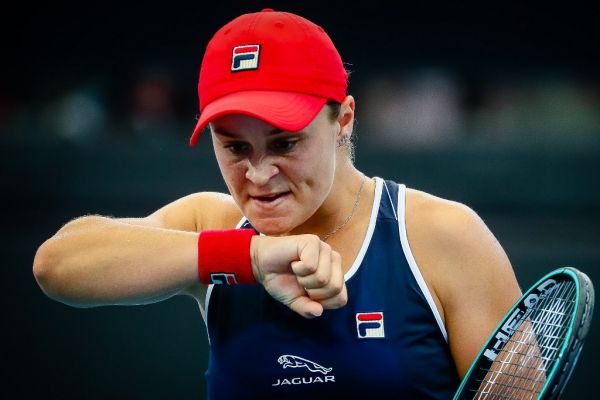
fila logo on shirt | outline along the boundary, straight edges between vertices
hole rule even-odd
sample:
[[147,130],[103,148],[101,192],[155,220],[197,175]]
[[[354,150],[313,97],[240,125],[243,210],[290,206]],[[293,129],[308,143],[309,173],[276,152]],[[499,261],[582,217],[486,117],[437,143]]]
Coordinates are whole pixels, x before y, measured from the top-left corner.
[[235,72],[258,69],[260,50],[260,45],[256,44],[254,45],[247,45],[237,46],[233,48],[232,54],[232,58],[231,71]]
[[383,312],[369,312],[367,313],[356,313],[356,317],[357,337],[360,339],[381,338],[385,338],[384,323]]

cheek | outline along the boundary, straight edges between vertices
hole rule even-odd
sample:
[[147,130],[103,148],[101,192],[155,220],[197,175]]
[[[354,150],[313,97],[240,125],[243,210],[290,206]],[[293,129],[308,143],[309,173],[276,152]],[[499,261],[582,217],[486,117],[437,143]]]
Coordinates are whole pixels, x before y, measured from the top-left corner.
[[307,203],[316,203],[320,205],[328,195],[333,184],[335,172],[335,151],[329,142],[320,141],[313,146],[302,153],[303,154],[297,161],[298,168],[289,168],[286,170],[293,174],[295,179],[304,183],[309,191],[310,198],[304,199]]
[[245,180],[245,171],[243,167],[239,165],[233,165],[225,166],[222,170],[222,174],[224,178],[226,184],[229,189],[230,193],[236,198],[240,195],[244,188]]
[[217,161],[220,171],[225,183],[228,188],[231,195],[235,198],[237,198],[237,194],[241,189],[241,185],[243,184],[245,175],[245,171],[242,163],[232,163],[228,162],[226,157],[224,157],[217,152],[216,155]]
[[336,157],[335,145],[333,141],[328,138],[324,138],[324,140],[319,141],[317,145],[308,153],[313,155],[311,164],[316,172],[316,176],[321,180],[332,181],[335,173]]

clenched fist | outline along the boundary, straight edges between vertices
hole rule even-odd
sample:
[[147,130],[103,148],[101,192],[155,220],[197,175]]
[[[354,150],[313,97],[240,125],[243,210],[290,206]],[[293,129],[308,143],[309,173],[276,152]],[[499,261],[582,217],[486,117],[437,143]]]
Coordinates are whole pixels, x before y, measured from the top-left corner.
[[321,315],[324,309],[334,309],[344,306],[347,302],[347,292],[342,269],[340,254],[332,249],[328,244],[320,240],[318,236],[306,234],[281,237],[253,236],[250,251],[253,272],[257,281],[262,284],[269,294],[275,299],[286,305],[299,314],[307,318],[313,318]]

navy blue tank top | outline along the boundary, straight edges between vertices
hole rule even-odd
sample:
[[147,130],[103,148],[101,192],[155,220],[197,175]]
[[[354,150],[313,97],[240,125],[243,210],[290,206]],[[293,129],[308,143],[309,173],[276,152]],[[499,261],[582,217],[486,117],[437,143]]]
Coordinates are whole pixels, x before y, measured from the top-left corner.
[[348,305],[336,310],[325,310],[322,316],[311,320],[305,319],[271,297],[261,285],[238,286],[210,285],[207,293],[205,313],[210,345],[209,365],[206,373],[209,399],[312,399],[363,398],[368,396],[374,399],[451,399],[460,381],[448,347],[446,332],[432,298],[409,248],[405,226],[405,187],[376,177],[376,191],[370,223],[361,249],[354,264],[345,276],[348,293]]

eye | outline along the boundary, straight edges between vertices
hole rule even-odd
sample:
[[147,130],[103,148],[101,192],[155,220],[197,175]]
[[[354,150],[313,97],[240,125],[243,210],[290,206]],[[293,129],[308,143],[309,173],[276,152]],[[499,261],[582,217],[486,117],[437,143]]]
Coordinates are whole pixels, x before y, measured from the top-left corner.
[[245,143],[237,142],[231,142],[227,144],[224,147],[229,150],[230,153],[236,155],[241,155],[246,153],[249,149],[249,145]]
[[272,143],[272,147],[275,151],[280,152],[288,152],[294,149],[295,146],[298,141],[299,140],[287,140],[283,139],[281,140],[277,140]]

